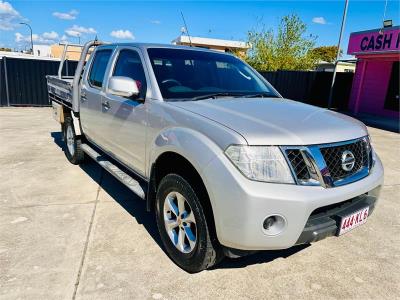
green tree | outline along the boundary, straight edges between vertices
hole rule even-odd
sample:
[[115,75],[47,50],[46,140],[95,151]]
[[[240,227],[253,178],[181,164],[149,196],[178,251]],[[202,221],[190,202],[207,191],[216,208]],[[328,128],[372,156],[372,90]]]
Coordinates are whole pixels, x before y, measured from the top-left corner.
[[[311,52],[314,57],[319,61],[324,61],[332,63],[336,60],[337,52],[337,46],[320,46],[322,47],[317,47],[312,50]],[[341,56],[343,52],[341,49],[340,53],[340,57]]]
[[10,48],[0,47],[0,51],[12,52],[11,51],[11,49]]
[[314,69],[316,62],[315,56],[311,55],[311,50],[314,49],[316,37],[311,35],[306,36],[307,25],[295,13],[281,18],[276,34],[273,29],[266,29],[265,25],[261,24],[261,29],[257,30],[255,29],[248,32],[248,41],[252,47],[247,54],[246,61],[257,70],[262,71],[291,70],[305,70]]

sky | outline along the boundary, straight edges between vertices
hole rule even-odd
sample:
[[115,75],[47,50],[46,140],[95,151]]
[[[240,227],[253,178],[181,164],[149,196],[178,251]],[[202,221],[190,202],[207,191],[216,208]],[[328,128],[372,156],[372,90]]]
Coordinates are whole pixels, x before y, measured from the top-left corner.
[[[337,44],[345,1],[230,1],[95,1],[42,1],[30,0],[8,1],[0,0],[0,47],[8,47],[19,50],[30,49],[29,28],[19,22],[29,23],[33,30],[34,44],[49,44],[60,41],[83,42],[90,40],[97,36],[100,40],[112,42],[121,41],[168,43],[180,35],[183,23],[180,12],[184,13],[189,33],[193,36],[240,40],[245,41],[248,31],[263,24],[268,28],[276,29],[282,16],[295,13],[307,24],[307,34],[317,35],[316,46]],[[348,12],[342,48],[346,52],[350,32],[372,29],[381,27],[384,13],[385,1],[369,1],[349,0]],[[400,25],[400,1],[387,0],[386,19],[392,19],[394,25]]]

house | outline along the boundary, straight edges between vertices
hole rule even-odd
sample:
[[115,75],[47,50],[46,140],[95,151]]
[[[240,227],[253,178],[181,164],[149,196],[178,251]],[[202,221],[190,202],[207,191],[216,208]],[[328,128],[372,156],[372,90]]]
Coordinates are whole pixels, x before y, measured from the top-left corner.
[[34,44],[33,47],[33,52],[34,56],[41,57],[52,57],[51,52],[51,47],[48,45],[42,45]]
[[177,45],[182,45],[198,47],[224,52],[234,52],[244,54],[251,47],[248,43],[240,41],[230,40],[217,39],[209,38],[188,36],[186,35],[181,35],[172,41],[172,44]]
[[[349,72],[354,73],[355,71],[356,64],[356,60],[340,60],[342,61],[338,61],[336,71],[339,72]],[[315,70],[317,71],[328,72],[333,72],[335,64],[334,65],[334,62],[319,61],[317,65]]]
[[[68,47],[68,51],[66,54],[66,59],[78,61],[80,58],[82,47],[80,46],[70,46]],[[64,45],[62,44],[54,44],[52,45],[51,46],[51,53],[52,57],[60,59],[62,57],[64,49]]]

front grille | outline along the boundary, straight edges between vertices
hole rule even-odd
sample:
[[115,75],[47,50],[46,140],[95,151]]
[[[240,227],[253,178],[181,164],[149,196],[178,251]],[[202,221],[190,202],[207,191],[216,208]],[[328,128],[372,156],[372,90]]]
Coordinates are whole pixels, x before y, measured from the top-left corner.
[[[321,147],[321,152],[324,158],[331,176],[334,181],[350,176],[358,172],[364,167],[368,167],[368,155],[369,155],[366,142],[364,140],[360,140],[353,143],[346,144],[337,146]],[[342,167],[342,153],[347,150],[352,152],[354,156],[355,160],[354,167],[349,171],[344,170]]]
[[308,180],[310,179],[310,175],[307,166],[299,149],[291,149],[286,151],[286,154],[288,158],[294,172],[298,180]]
[[[320,185],[332,187],[350,183],[360,179],[368,175],[369,171],[372,166],[372,153],[368,138],[362,138],[357,140],[348,142],[342,142],[331,144],[305,146],[283,147],[284,153],[290,166],[297,183],[301,185]],[[348,171],[346,171],[346,164],[342,166],[342,157],[345,151],[350,151],[354,157],[354,166]]]

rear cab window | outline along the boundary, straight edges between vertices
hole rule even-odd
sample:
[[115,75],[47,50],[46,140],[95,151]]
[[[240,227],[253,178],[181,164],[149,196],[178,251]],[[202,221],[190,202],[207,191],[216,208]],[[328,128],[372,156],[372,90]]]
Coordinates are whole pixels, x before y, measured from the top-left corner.
[[89,84],[93,87],[100,88],[103,86],[103,83],[107,66],[113,51],[110,49],[106,49],[104,50],[100,50],[96,51],[94,59],[89,73],[88,80]]

